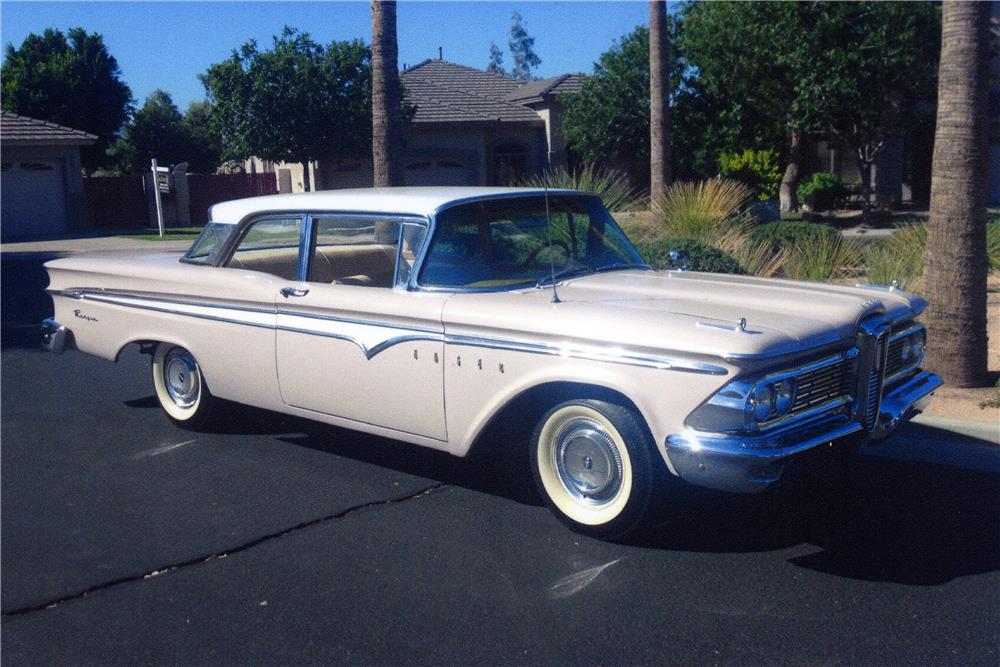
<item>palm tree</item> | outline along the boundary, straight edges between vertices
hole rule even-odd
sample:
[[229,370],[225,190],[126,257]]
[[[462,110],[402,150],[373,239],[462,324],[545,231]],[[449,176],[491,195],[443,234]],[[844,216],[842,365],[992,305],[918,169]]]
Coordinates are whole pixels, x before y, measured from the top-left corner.
[[930,304],[926,318],[931,341],[928,365],[941,374],[947,383],[961,387],[984,385],[987,381],[986,282],[988,269],[986,250],[986,206],[988,129],[987,125],[990,45],[990,3],[951,1],[943,4],[941,54],[939,70],[937,121],[933,156],[930,213],[925,259],[924,287]]
[[401,94],[399,83],[396,28],[396,0],[372,0],[372,96],[374,185],[378,187],[403,185],[402,171],[399,163],[400,139],[399,115]]
[[650,137],[651,198],[655,199],[671,181],[670,152],[669,77],[669,40],[667,24],[666,1],[651,0],[650,5],[649,46],[650,74],[650,100],[651,112]]

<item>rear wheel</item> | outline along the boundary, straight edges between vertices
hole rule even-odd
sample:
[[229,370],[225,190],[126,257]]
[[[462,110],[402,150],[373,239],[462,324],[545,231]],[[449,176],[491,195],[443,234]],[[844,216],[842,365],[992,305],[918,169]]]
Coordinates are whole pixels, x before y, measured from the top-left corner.
[[547,505],[559,519],[578,532],[605,539],[620,539],[649,522],[655,505],[658,470],[652,438],[634,410],[605,401],[584,399],[564,402],[548,411],[539,421],[531,440],[531,461],[536,484]]
[[154,352],[152,362],[153,383],[158,401],[169,418],[178,425],[191,429],[199,429],[207,423],[215,401],[206,384],[200,368],[194,356],[185,348],[161,342]]

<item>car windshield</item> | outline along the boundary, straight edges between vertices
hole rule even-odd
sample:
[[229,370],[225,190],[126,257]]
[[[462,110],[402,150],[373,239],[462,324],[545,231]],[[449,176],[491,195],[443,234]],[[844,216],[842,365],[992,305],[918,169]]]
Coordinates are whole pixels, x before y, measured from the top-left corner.
[[477,289],[493,289],[537,284],[549,280],[554,273],[557,278],[616,269],[647,268],[627,237],[595,196],[562,195],[542,195],[471,202],[446,209],[438,215],[434,236],[418,282],[423,286]]
[[209,222],[186,254],[182,257],[182,261],[189,263],[202,264],[214,264],[218,254],[235,229],[236,225]]

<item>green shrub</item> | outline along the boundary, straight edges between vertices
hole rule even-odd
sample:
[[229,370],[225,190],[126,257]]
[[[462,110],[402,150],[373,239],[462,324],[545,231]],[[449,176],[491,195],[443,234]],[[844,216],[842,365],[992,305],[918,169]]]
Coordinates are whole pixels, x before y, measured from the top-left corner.
[[840,178],[829,172],[815,172],[809,179],[801,182],[796,189],[797,198],[812,210],[817,211],[826,211],[837,207],[848,193]]
[[528,187],[578,190],[598,194],[608,210],[614,212],[635,210],[644,206],[643,198],[640,192],[636,190],[625,172],[611,168],[598,167],[592,164],[587,164],[580,168],[570,171],[562,167],[520,180],[515,185]]
[[769,244],[773,250],[777,251],[783,248],[792,248],[820,238],[840,238],[840,232],[835,228],[827,224],[790,220],[792,221],[780,220],[758,226],[750,232],[751,239],[756,242]]
[[806,239],[792,248],[784,267],[785,275],[792,279],[824,282],[836,280],[845,277],[858,265],[861,253],[857,245],[844,239],[838,232],[835,236],[824,235]]
[[772,149],[756,151],[751,149],[747,149],[739,153],[723,153],[719,159],[719,168],[722,175],[739,181],[750,187],[759,201],[765,201],[777,198],[782,177],[782,172],[778,153]]
[[654,214],[658,227],[657,233],[676,238],[694,239],[710,244],[732,229],[751,225],[751,217],[744,207],[752,197],[752,191],[743,184],[731,179],[710,179],[704,181],[674,183],[652,202]]
[[662,237],[652,241],[639,242],[636,246],[645,262],[657,269],[666,269],[671,267],[670,252],[675,249],[686,251],[688,255],[687,260],[687,266],[689,270],[715,273],[738,274],[746,273],[737,260],[721,250],[702,242],[691,239],[680,239],[669,237]]
[[987,225],[987,251],[990,268],[995,271],[1000,271],[1000,218],[996,218]]
[[867,248],[864,253],[863,262],[864,270],[869,283],[879,285],[891,285],[893,280],[898,280],[900,288],[908,290],[914,289],[923,272],[924,267],[923,258],[927,235],[926,226],[918,224],[902,226],[888,238]]

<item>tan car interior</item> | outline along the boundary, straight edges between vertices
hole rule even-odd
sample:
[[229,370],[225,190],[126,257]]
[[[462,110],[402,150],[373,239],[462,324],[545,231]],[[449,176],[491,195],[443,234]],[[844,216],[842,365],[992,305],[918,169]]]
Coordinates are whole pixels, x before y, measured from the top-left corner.
[[[333,245],[316,247],[310,267],[309,282],[364,286],[391,287],[394,274],[396,248],[392,245],[365,244],[361,245]],[[280,248],[274,249],[237,251],[226,266],[235,268],[265,272],[290,280],[295,280],[297,270],[298,248]]]

